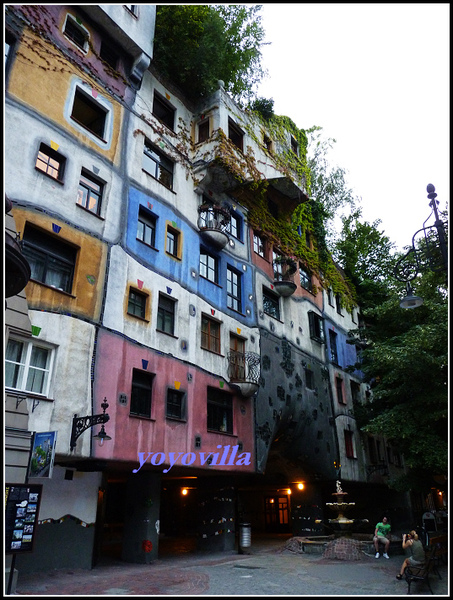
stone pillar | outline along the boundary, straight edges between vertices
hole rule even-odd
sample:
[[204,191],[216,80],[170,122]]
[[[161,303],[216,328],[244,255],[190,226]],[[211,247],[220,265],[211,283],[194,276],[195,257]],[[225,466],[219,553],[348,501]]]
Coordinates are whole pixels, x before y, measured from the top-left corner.
[[234,488],[227,484],[227,477],[213,477],[198,481],[198,509],[197,546],[198,550],[221,551],[234,551],[236,526],[235,518],[236,508],[236,493]]
[[159,519],[160,504],[161,474],[141,471],[139,473],[130,475],[127,485],[122,556],[122,560],[133,563],[148,564],[158,557]]

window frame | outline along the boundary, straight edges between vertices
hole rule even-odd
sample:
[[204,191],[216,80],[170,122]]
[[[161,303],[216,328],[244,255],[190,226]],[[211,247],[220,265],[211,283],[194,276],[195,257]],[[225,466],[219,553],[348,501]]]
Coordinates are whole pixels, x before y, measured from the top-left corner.
[[[88,30],[80,23],[78,23],[77,19],[71,14],[67,12],[66,16],[62,31],[64,36],[69,42],[86,55],[89,49],[90,34]],[[77,36],[74,37],[71,33],[66,30],[69,22],[71,28],[72,26],[73,31],[77,31],[84,40],[83,45],[82,45],[76,40]]]
[[302,288],[311,293],[313,292],[312,275],[304,266],[299,264],[299,274],[300,284]]
[[[143,206],[139,206],[137,221],[137,228],[136,239],[151,248],[156,249],[157,217]],[[139,224],[143,225],[143,235],[141,238],[139,235]],[[148,236],[146,234],[147,230],[151,231],[150,242],[146,241]]]
[[[130,407],[129,412],[130,416],[151,419],[153,404],[153,391],[155,378],[155,374],[139,369],[132,368]],[[148,397],[142,397],[137,399],[136,395],[138,390],[149,390]],[[149,386],[144,383],[145,379],[148,379]],[[136,379],[134,383],[134,375],[136,375]],[[138,380],[142,377],[142,381]],[[145,405],[149,402],[149,406]],[[138,402],[139,406],[135,406]]]
[[[176,259],[181,259],[182,234],[180,230],[176,228],[171,224],[167,223],[166,227],[165,238],[165,253],[169,256]],[[172,240],[170,236],[174,236]]]
[[227,282],[226,286],[227,296],[227,308],[228,308],[242,314],[242,274],[238,271],[229,265],[227,267]]
[[[156,326],[156,331],[175,337],[176,315],[176,308],[177,300],[159,291]],[[171,305],[171,310],[168,309]]]
[[164,124],[167,128],[174,132],[175,124],[176,112],[176,108],[161,94],[156,90],[154,90],[153,99],[153,103],[152,112],[153,116],[158,119],[160,123]]
[[[208,141],[211,135],[211,131],[210,118],[206,116],[206,118],[200,120],[197,124],[197,143],[199,144]],[[204,130],[207,128],[207,131]],[[203,131],[203,136],[202,134]]]
[[348,429],[344,429],[345,452],[347,458],[353,458],[353,459],[357,458],[356,450],[355,445],[354,435],[353,431]]
[[325,343],[324,319],[316,313],[310,310],[308,313],[309,324],[310,338],[320,343]]
[[345,395],[344,385],[344,381],[342,377],[341,377],[337,375],[335,377],[335,387],[337,399],[337,402],[342,405],[347,405],[347,401]]
[[[22,240],[22,252],[29,262],[32,273],[30,279],[35,282],[48,287],[71,295],[75,277],[78,249],[74,246],[51,235],[47,232],[26,224]],[[52,271],[51,267],[56,265],[62,268],[52,270],[66,278],[65,287],[57,287],[46,280]],[[34,269],[40,269],[43,273],[43,280],[32,276],[39,274],[33,272]],[[41,258],[42,262],[38,264],[38,258]],[[34,239],[33,236],[39,236]],[[31,239],[27,237],[30,235]],[[58,246],[60,250],[58,253]]]
[[[219,355],[221,354],[221,322],[211,317],[204,313],[201,314],[201,342],[200,347],[205,350],[213,353]],[[216,330],[213,333],[212,329]],[[205,326],[205,325],[207,325],[207,330]]]
[[[128,297],[127,314],[133,317],[138,318],[143,320],[147,320],[148,306],[149,299],[149,295],[146,293],[133,287],[130,287],[129,290]],[[131,312],[130,308],[131,306],[131,295],[133,294],[139,298],[144,302],[140,304],[136,303],[132,305],[140,307],[140,314],[136,314],[135,312]]]
[[[165,410],[165,415],[167,419],[182,421],[186,421],[186,394],[184,391],[173,388],[167,388]],[[175,412],[180,414],[168,414],[170,413],[169,409],[171,406],[175,406],[179,408]],[[173,401],[168,397],[172,395],[178,398],[177,402]]]
[[[55,181],[62,183],[66,164],[66,158],[61,154],[46,144],[41,142],[40,144],[35,162],[35,169]],[[49,164],[51,160],[55,161],[58,164],[58,168]],[[45,169],[38,166],[38,161],[48,166]],[[57,171],[57,176],[55,176],[49,171]],[[45,161],[40,155],[41,154],[49,160]]]
[[[275,293],[268,289],[263,286],[263,312],[270,317],[280,321],[280,314],[281,316],[280,307],[280,297]],[[276,311],[271,311],[267,310],[269,303],[273,305],[276,309]]]
[[[76,204],[91,213],[100,216],[103,197],[104,193],[105,183],[86,169],[82,167],[80,177],[79,175],[78,191]],[[87,206],[92,196],[96,199],[95,210]],[[80,196],[81,187],[87,190],[86,199],[85,203],[78,200],[84,200],[86,195]],[[92,185],[82,183],[82,178],[88,181]],[[93,186],[98,186],[99,190],[98,192]]]
[[[76,124],[104,143],[107,142],[106,136],[108,121],[109,109],[92,96],[81,86],[76,85],[73,96],[70,117]],[[102,119],[102,126],[93,127],[92,122],[87,119],[87,110],[96,114],[96,121]]]
[[228,137],[231,142],[235,146],[243,153],[244,147],[244,132],[234,120],[228,117]]
[[229,222],[225,231],[233,237],[239,241],[242,241],[242,218],[239,214],[232,210],[230,212],[230,218]]
[[338,334],[331,329],[328,330],[329,336],[330,358],[331,362],[339,366],[338,344],[337,345],[338,339]]
[[266,258],[266,241],[260,236],[255,233],[253,233],[253,249],[255,253],[259,256],[263,258]]
[[[174,162],[163,153],[156,148],[149,140],[145,138],[142,159],[142,170],[169,190],[173,191],[174,173]],[[154,169],[147,168],[148,165],[153,165]],[[165,176],[168,177],[168,184],[165,180]]]
[[[217,388],[207,387],[207,431],[219,433],[232,434],[234,433],[234,417],[233,396],[227,392],[224,391]],[[223,424],[219,424],[221,420]]]
[[[218,285],[219,283],[219,259],[214,254],[203,248],[200,249],[199,273],[200,277]],[[203,263],[203,257],[206,257],[206,261]],[[208,263],[213,263],[213,265]]]
[[[17,393],[23,393],[31,395],[37,395],[48,398],[51,385],[55,358],[56,349],[49,344],[37,341],[34,339],[25,339],[19,336],[12,335],[9,336],[5,351],[5,389],[13,391]],[[30,371],[33,370],[45,372],[41,389],[39,392],[27,388],[29,379]],[[33,352],[35,348],[44,349],[47,353],[46,366],[44,368],[31,364]],[[10,342],[15,342],[22,345],[20,361],[13,360],[8,358],[8,347]],[[18,373],[13,375],[14,385],[7,385],[6,381],[8,376],[6,366],[10,364],[18,365]]]

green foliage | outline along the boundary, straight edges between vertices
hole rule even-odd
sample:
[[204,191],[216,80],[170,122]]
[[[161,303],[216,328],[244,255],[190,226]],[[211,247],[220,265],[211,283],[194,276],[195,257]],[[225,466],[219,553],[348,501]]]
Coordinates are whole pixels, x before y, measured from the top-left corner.
[[175,83],[190,99],[195,101],[208,96],[218,89],[218,81],[223,80],[226,89],[237,101],[242,102],[251,97],[255,86],[260,82],[264,74],[261,64],[261,48],[264,38],[264,30],[261,24],[260,5],[157,5],[157,10],[153,60],[160,72]]

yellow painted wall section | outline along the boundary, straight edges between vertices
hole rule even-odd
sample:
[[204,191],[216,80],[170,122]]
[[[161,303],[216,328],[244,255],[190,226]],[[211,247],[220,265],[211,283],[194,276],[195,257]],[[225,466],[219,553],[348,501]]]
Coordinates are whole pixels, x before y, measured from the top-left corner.
[[[123,111],[122,106],[106,94],[105,90],[76,65],[68,61],[58,49],[29,30],[25,30],[10,75],[8,87],[8,94],[16,98],[67,130],[83,144],[102,154],[114,163],[119,162],[119,140]],[[69,124],[64,115],[65,104],[70,101],[70,88],[74,77],[78,77],[113,105],[113,121],[110,148],[105,150],[77,129]],[[42,83],[45,75],[45,84]]]
[[[99,240],[77,230],[60,220],[15,207],[12,212],[16,222],[17,230],[21,232],[21,238],[27,221],[34,226],[42,229],[45,233],[79,248],[76,261],[72,291],[70,294],[59,291],[45,285],[30,281],[25,288],[26,296],[30,308],[66,312],[97,321],[100,315],[104,288],[107,253],[107,245]],[[53,224],[62,227],[57,235],[53,231]]]

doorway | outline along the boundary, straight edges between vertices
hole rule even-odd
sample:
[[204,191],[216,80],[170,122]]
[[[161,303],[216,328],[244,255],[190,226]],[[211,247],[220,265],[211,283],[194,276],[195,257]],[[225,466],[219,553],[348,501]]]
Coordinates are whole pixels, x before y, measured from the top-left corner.
[[265,528],[267,532],[282,533],[286,533],[290,531],[289,506],[289,501],[288,496],[273,496],[269,497],[265,497]]

